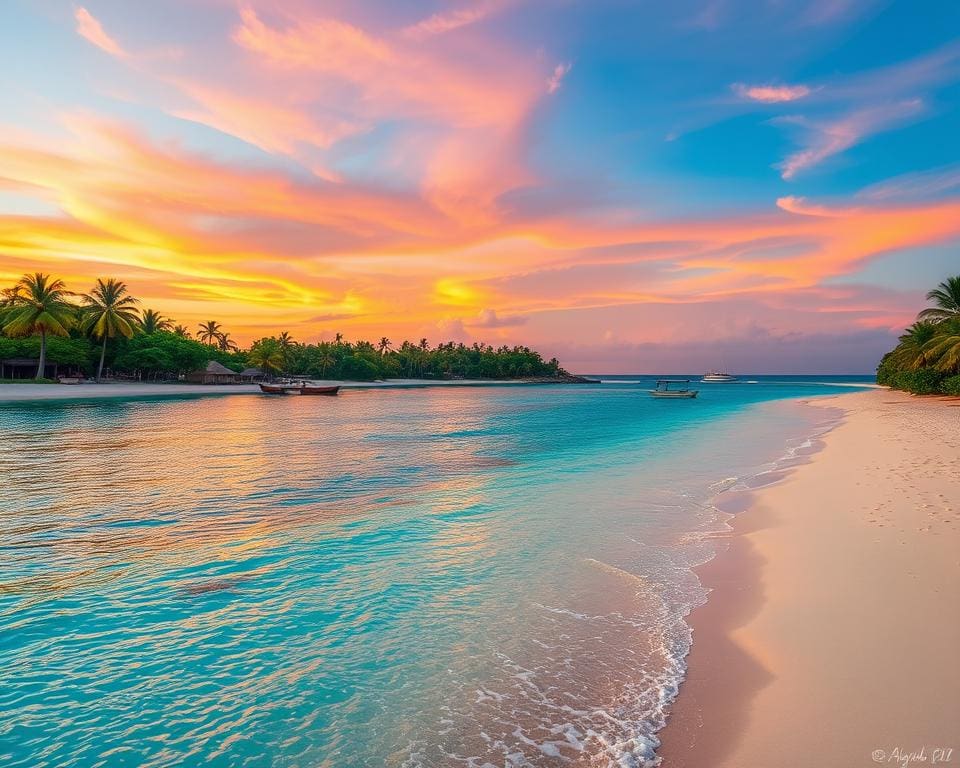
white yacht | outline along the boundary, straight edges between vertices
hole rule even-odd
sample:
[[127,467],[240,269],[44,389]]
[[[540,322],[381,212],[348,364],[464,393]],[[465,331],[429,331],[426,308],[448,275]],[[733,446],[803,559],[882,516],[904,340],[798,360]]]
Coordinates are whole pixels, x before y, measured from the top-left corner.
[[702,377],[701,382],[734,382],[738,380],[736,376],[727,373],[712,371]]

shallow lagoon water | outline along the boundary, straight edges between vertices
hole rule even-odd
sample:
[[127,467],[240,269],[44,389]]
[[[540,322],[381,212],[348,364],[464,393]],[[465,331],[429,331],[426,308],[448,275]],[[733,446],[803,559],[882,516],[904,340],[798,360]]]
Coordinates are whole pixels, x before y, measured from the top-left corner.
[[334,399],[243,396],[0,405],[0,654],[0,758],[8,766],[462,766],[642,765],[654,760],[655,732],[682,673],[690,636],[683,618],[705,596],[690,567],[708,558],[723,518],[710,502],[719,490],[746,485],[828,423],[827,411],[799,406],[797,398],[844,392],[867,379],[753,378],[758,384],[705,384],[695,401],[655,401],[645,395],[645,377],[607,377],[601,385],[349,391]]

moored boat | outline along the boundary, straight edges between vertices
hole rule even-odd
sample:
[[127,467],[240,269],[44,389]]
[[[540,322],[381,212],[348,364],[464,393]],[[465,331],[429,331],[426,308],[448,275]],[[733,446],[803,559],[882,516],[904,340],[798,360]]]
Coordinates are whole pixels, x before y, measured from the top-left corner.
[[711,382],[715,383],[726,382],[734,382],[738,380],[736,376],[727,373],[712,371],[701,377],[701,382]]
[[299,388],[299,394],[304,395],[335,396],[337,395],[340,388],[339,385],[327,386],[318,386],[309,384],[305,384]]
[[[689,389],[690,380],[670,379],[662,379],[657,381],[655,389],[649,391],[651,396],[658,398],[680,399],[687,398],[697,398],[699,390]],[[670,385],[674,385],[672,389]]]
[[337,395],[340,388],[340,385],[319,385],[304,381],[299,381],[281,380],[281,381],[269,384],[263,383],[259,385],[262,392],[267,394],[292,395],[331,396]]

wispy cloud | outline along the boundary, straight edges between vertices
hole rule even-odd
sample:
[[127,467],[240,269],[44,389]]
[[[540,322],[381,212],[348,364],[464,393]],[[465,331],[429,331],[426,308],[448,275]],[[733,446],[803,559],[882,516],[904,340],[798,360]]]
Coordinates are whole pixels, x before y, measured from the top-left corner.
[[502,11],[510,4],[509,0],[486,0],[467,7],[436,13],[404,29],[403,33],[408,37],[419,40],[435,35],[442,34],[480,22]]
[[561,63],[556,65],[553,71],[547,81],[547,92],[551,94],[555,93],[560,87],[565,76],[572,70],[572,63]]
[[960,163],[920,172],[904,174],[867,187],[858,194],[860,198],[877,201],[896,200],[926,199],[948,192],[960,189]]
[[731,87],[736,94],[744,99],[765,103],[776,103],[796,101],[807,96],[812,92],[811,88],[805,85],[777,85],[773,84],[749,85],[742,83],[734,83]]
[[76,8],[74,15],[77,23],[77,33],[94,45],[113,56],[124,58],[128,56],[127,52],[121,47],[119,43],[106,32],[100,22],[85,8],[81,6]]
[[708,0],[703,5],[698,12],[685,22],[684,26],[700,29],[713,30],[719,27],[725,12],[727,3],[726,0]]
[[[543,63],[531,52],[517,52],[504,45],[490,45],[482,36],[475,39],[470,55],[451,56],[449,49],[430,40],[416,43],[397,33],[374,32],[335,18],[313,16],[289,20],[283,27],[269,24],[250,7],[241,10],[241,21],[232,38],[250,57],[247,62],[269,86],[279,80],[289,92],[329,95],[326,103],[350,123],[369,125],[391,124],[397,153],[404,155],[404,162],[414,163],[421,183],[435,205],[471,224],[488,220],[498,196],[531,180],[519,156],[520,128],[543,92]],[[272,99],[275,88],[259,97]]]
[[842,209],[832,208],[822,205],[810,204],[805,197],[799,196],[785,196],[777,199],[776,204],[782,210],[791,213],[808,216],[836,218],[849,215],[850,212]]
[[816,122],[795,116],[781,118],[776,122],[799,126],[806,135],[804,148],[790,155],[778,165],[783,179],[791,180],[799,173],[810,169],[828,159],[849,149],[870,136],[888,129],[920,113],[924,103],[918,98],[885,105],[866,108],[852,112],[838,119],[824,122]]
[[831,23],[853,15],[859,6],[864,6],[873,0],[812,0],[807,6],[801,18],[801,23],[809,25],[817,25]]

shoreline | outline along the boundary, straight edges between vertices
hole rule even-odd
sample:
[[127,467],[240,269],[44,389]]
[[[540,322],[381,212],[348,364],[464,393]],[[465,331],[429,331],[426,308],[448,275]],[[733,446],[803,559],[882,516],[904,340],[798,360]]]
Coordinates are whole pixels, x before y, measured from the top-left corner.
[[[63,400],[88,400],[118,398],[143,398],[182,396],[216,396],[261,394],[258,384],[210,384],[119,382],[70,384],[40,383],[25,382],[0,384],[0,405],[16,402],[33,402]],[[497,379],[459,379],[441,380],[419,379],[393,379],[371,382],[353,381],[315,380],[318,385],[338,385],[344,390],[383,389],[406,389],[436,387],[550,386],[566,384],[599,383],[581,376],[557,379],[542,379],[532,378],[503,380]]]
[[917,750],[954,749],[953,759],[960,759],[955,723],[960,721],[960,668],[954,652],[960,645],[960,557],[960,511],[955,501],[960,473],[960,399],[920,398],[889,390],[871,390],[806,401],[810,407],[842,408],[844,416],[824,434],[814,437],[814,449],[789,462],[773,483],[756,489],[719,495],[719,509],[734,515],[713,559],[695,569],[710,596],[687,617],[694,634],[685,677],[659,736],[662,768],[727,768],[822,765],[849,768],[892,762]]

